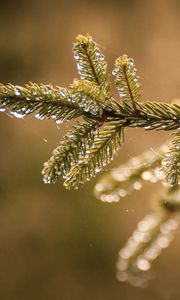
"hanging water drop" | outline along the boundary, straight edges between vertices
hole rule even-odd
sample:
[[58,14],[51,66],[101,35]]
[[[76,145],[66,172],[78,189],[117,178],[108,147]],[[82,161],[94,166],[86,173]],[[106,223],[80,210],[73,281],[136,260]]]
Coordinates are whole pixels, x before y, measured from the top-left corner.
[[22,118],[26,115],[19,113],[15,112],[11,112],[10,114],[19,119],[24,119]]

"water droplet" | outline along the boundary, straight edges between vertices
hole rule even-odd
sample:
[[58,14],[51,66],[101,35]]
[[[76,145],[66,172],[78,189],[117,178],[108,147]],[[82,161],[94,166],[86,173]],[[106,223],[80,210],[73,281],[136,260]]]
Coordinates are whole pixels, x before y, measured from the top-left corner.
[[100,184],[96,184],[95,189],[96,191],[101,192],[103,191],[104,187],[104,185],[99,183]]
[[150,180],[152,176],[152,173],[148,171],[144,171],[142,174],[142,179],[146,180]]
[[124,259],[129,259],[131,255],[131,253],[129,249],[123,248],[122,248],[119,253],[120,257]]
[[137,266],[140,270],[145,271],[149,270],[151,266],[148,260],[141,258],[140,257],[137,261]]
[[26,115],[19,113],[15,112],[11,112],[11,116],[12,115],[17,118],[21,119]]
[[142,187],[142,183],[137,181],[138,182],[136,182],[133,184],[133,188],[136,190],[140,190]]
[[[97,173],[101,171],[101,168],[100,167],[96,167],[95,170],[96,174]],[[89,151],[88,150],[88,152],[89,152]]]
[[58,124],[58,125],[64,122],[61,120],[56,120],[56,124]]
[[120,170],[113,170],[111,174],[112,174],[113,178],[118,181],[120,181],[120,182],[125,180],[125,178],[124,174],[122,174]]
[[128,265],[128,264],[127,260],[121,259],[120,259],[117,264],[117,269],[121,271],[125,271],[127,269]]
[[148,230],[149,228],[149,227],[148,223],[144,221],[140,221],[138,225],[138,229],[143,232]]
[[155,247],[151,246],[153,247],[151,247],[145,251],[144,256],[146,259],[151,261],[156,259],[158,255],[158,253]]
[[14,92],[16,96],[19,96],[21,93],[18,87],[15,87]]
[[126,272],[118,272],[117,275],[117,279],[122,282],[123,282],[127,281],[128,277]]
[[159,180],[158,179],[155,175],[152,175],[150,179],[150,182],[155,183]]
[[51,180],[51,177],[49,176],[45,177],[44,176],[43,180],[45,184],[55,183]]
[[119,196],[121,197],[125,197],[127,195],[127,191],[122,189],[121,188],[118,192]]
[[75,54],[74,57],[76,60],[80,60],[78,59],[80,58],[78,54]]
[[159,236],[157,240],[157,244],[162,248],[167,248],[169,245],[171,240],[170,236],[166,235],[168,236],[162,236],[164,235],[160,236]]
[[40,120],[44,119],[44,117],[38,113],[35,115],[36,120],[37,119]]
[[120,198],[118,195],[114,194],[110,194],[108,195],[102,195],[100,196],[100,200],[104,202],[109,202],[109,203],[113,202],[117,202],[121,199]]

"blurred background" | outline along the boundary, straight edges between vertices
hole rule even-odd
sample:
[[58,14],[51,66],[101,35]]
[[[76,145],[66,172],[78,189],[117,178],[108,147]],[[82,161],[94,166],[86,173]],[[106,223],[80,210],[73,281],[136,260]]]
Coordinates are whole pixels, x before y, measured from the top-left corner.
[[[38,121],[32,117],[22,120],[13,118],[1,113],[0,118],[1,141],[0,148],[0,300],[60,300],[82,299],[91,300],[113,300],[126,299],[143,300],[180,299],[180,290],[179,285],[180,267],[179,256],[180,236],[177,231],[175,240],[154,265],[155,278],[146,289],[135,288],[125,283],[120,283],[116,280],[115,264],[118,252],[134,229],[137,223],[150,209],[150,201],[161,186],[147,184],[145,188],[117,204],[105,204],[95,199],[92,192],[96,178],[76,191],[65,191],[61,182],[55,185],[45,185],[42,180],[41,171],[43,162],[47,160],[60,139],[71,125],[65,124],[59,128],[53,121]],[[0,82],[22,85],[29,81],[40,83],[51,83],[55,85],[66,86],[78,75],[72,53],[72,44],[76,35],[89,33],[97,41],[105,55],[111,71],[116,57],[125,53],[134,58],[144,87],[143,99],[169,102],[180,96],[179,82],[180,74],[180,1],[176,0],[114,0],[68,1],[26,0],[12,1],[1,1],[0,14]],[[139,129],[127,130],[125,143],[121,151],[109,168],[112,168],[147,149],[155,149],[167,139],[169,133],[157,132],[146,132]]]

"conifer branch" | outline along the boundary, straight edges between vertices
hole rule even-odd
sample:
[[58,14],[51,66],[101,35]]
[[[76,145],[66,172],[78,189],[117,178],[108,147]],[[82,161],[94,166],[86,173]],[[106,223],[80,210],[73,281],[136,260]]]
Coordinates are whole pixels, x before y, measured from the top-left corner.
[[[168,246],[171,239],[171,231],[175,229],[176,223],[172,218],[180,209],[180,113],[180,106],[179,102],[172,104],[153,102],[139,102],[142,88],[134,61],[125,54],[116,60],[113,72],[115,79],[115,84],[119,93],[120,101],[113,99],[111,91],[110,76],[107,71],[107,64],[99,48],[89,35],[85,36],[79,35],[73,48],[74,56],[77,61],[77,66],[80,79],[75,79],[68,88],[54,87],[50,85],[28,83],[23,87],[10,84],[6,85],[0,84],[0,112],[6,111],[16,117],[21,118],[32,113],[39,119],[53,119],[58,123],[80,117],[82,118],[65,136],[53,152],[49,160],[44,164],[43,175],[45,183],[54,183],[60,178],[65,178],[64,188],[75,188],[89,180],[104,168],[113,158],[122,144],[124,136],[124,130],[129,127],[143,128],[147,130],[154,130],[175,131],[173,139],[169,147],[162,147],[156,152],[148,151],[141,155],[132,159],[126,164],[110,172],[100,179],[95,188],[95,194],[98,199],[108,202],[117,202],[123,197],[135,190],[139,190],[144,182],[148,180],[153,183],[162,178],[169,185],[160,197],[158,210],[145,218],[139,224],[137,229],[120,252],[117,265],[118,271],[118,280],[127,280],[136,285],[143,285],[144,279],[138,275],[149,269],[153,260],[158,256],[162,249]],[[163,165],[159,173],[159,164]]]
[[104,202],[117,202],[128,195],[130,195],[133,191],[140,190],[143,186],[146,181],[154,183],[161,179],[160,177],[158,168],[162,160],[162,156],[168,148],[167,145],[163,145],[161,148],[155,151],[150,150],[146,151],[140,155],[131,159],[125,164],[121,165],[118,167],[110,171],[105,173],[98,181],[95,187],[94,192],[96,198]]
[[44,183],[55,183],[59,177],[66,178],[67,174],[68,174],[72,167],[79,163],[79,160],[86,156],[86,154],[91,148],[92,144],[92,140],[94,140],[94,135],[95,137],[96,129],[102,125],[98,122],[88,120],[88,122],[84,123],[80,123],[72,128],[74,129],[70,131],[65,135],[63,142],[62,140],[56,149],[54,149],[51,158],[44,164],[44,168],[42,172],[44,179]]
[[[12,115],[19,118],[36,112],[36,118],[41,120],[45,118],[49,119],[51,118],[59,121],[63,121],[71,119],[76,117],[83,116],[92,116],[92,119],[95,116],[100,118],[103,112],[102,107],[103,106],[102,97],[98,92],[98,88],[92,92],[93,86],[84,83],[81,89],[76,87],[75,83],[68,89],[59,87],[55,87],[55,88],[51,85],[38,85],[33,83],[25,84],[25,87],[17,86],[13,86],[12,84],[4,85],[0,84],[0,110],[4,111],[8,108]],[[95,98],[96,95],[99,98]]]
[[136,110],[135,112],[133,104],[126,101],[124,101],[120,103],[115,102],[111,104],[113,108],[113,112],[110,112],[111,116],[115,112],[114,118],[123,119],[127,121],[127,127],[138,127],[143,128],[146,130],[175,130],[180,128],[180,104],[172,104],[153,102],[136,103]]
[[168,247],[173,238],[172,232],[177,228],[177,222],[174,218],[174,213],[180,211],[180,195],[179,189],[167,189],[166,193],[159,199],[160,208],[140,221],[136,229],[128,240],[125,246],[120,250],[117,263],[117,276],[118,280],[123,281],[129,281],[132,285],[142,287],[147,284],[147,280],[151,279],[151,274],[147,273],[151,268],[153,261],[161,254],[162,250]]
[[162,176],[163,180],[173,186],[179,184],[180,182],[180,134],[178,131],[175,135],[169,148],[165,155],[164,159],[162,161],[162,169],[161,167]]
[[[152,102],[138,103],[141,92],[141,86],[133,60],[124,55],[116,60],[114,72],[115,78],[115,83],[120,93],[120,102],[115,101],[110,94],[110,87],[109,76],[107,73],[107,65],[102,54],[96,44],[89,35],[85,36],[79,35],[73,49],[75,57],[78,63],[78,69],[81,79],[76,79],[68,88],[54,87],[51,85],[39,85],[31,83],[27,84],[23,87],[10,85],[0,85],[0,111],[7,110],[16,117],[22,117],[34,113],[38,119],[49,118],[55,119],[57,123],[82,116],[88,124],[81,123],[73,128],[73,140],[67,136],[64,142],[57,147],[43,170],[44,178],[46,182],[54,182],[58,177],[62,176],[66,178],[65,187],[69,188],[71,186],[77,187],[80,182],[84,183],[97,173],[97,170],[101,170],[111,159],[117,148],[117,139],[122,142],[121,138],[124,127],[140,127],[146,130],[174,130],[179,129],[180,119],[180,105]],[[75,160],[70,159],[74,154],[74,149],[72,143],[75,137],[78,139]],[[96,134],[92,134],[96,123],[98,128]],[[90,142],[92,146],[87,151],[86,146]],[[68,166],[65,173],[59,171],[63,170],[64,166]],[[89,137],[86,129],[91,135],[90,141],[86,141]],[[83,157],[78,154],[82,152],[86,153]],[[85,146],[85,150],[79,149]],[[67,158],[67,164],[64,162]],[[97,141],[93,140],[97,137]],[[68,149],[65,153],[64,149]]]
[[88,34],[87,36],[78,35],[76,39],[76,44],[75,42],[73,50],[74,54],[74,57],[77,61],[77,67],[80,78],[84,80],[88,80],[100,86],[101,89],[107,92],[109,92],[110,87],[109,76],[107,72],[107,64],[104,60],[104,56],[101,52],[97,45]]
[[80,183],[84,183],[88,181],[105,167],[112,159],[114,155],[121,145],[123,140],[123,127],[120,123],[115,121],[111,121],[104,124],[96,130],[90,149],[85,151],[85,155],[80,158],[78,164],[72,167],[70,171],[67,175],[64,185],[67,188],[77,188]]
[[32,113],[36,113],[36,118],[41,119],[48,118],[46,119],[52,118],[56,120],[67,120],[78,116],[82,114],[82,112],[77,103],[73,103],[70,91],[67,90],[69,89],[57,87],[55,88],[51,85],[39,85],[30,83],[25,85],[25,87],[17,86],[13,86],[12,84],[4,85],[0,84],[0,107],[1,111],[8,109],[10,110],[12,115],[16,117],[23,117]]
[[124,55],[116,59],[115,65],[115,69],[113,70],[113,74],[115,77],[115,83],[117,88],[119,92],[120,99],[125,101],[130,100],[132,103],[134,109],[136,112],[136,101],[138,101],[142,92],[141,86],[142,88],[142,86],[139,82],[139,77],[137,74],[137,70],[135,67],[134,60],[130,58],[129,59],[127,55]]
[[74,82],[69,89],[57,87],[53,88],[53,85],[39,85],[31,83],[25,85],[24,87],[10,85],[0,85],[0,108],[2,112],[8,108],[15,117],[22,117],[34,113],[38,119],[51,118],[62,121],[81,116],[88,117],[103,122],[105,119],[110,120],[118,120],[121,122],[126,122],[126,127],[141,127],[147,130],[174,130],[180,128],[180,104],[171,104],[152,102],[136,103],[136,106],[138,113],[134,110],[133,104],[125,101],[118,103],[112,100],[104,93],[100,91],[99,87],[94,87],[94,84],[87,81],[74,81]]
[[136,229],[128,240],[125,246],[120,250],[117,263],[117,279],[120,281],[126,281],[130,282],[133,286],[137,286],[142,287],[146,286],[148,280],[151,279],[151,274],[146,272],[150,270],[153,261],[159,256],[163,249],[168,247],[173,237],[172,232],[176,229],[177,225],[176,221],[172,218],[172,214],[164,211],[158,211],[146,216],[143,220],[140,221]]

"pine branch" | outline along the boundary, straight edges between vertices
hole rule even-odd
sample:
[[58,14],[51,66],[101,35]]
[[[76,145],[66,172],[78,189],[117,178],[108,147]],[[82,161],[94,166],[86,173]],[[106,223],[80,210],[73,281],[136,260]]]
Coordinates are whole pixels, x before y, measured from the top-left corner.
[[141,287],[145,286],[147,280],[151,278],[147,271],[149,271],[153,262],[161,253],[163,249],[168,247],[173,238],[172,232],[176,229],[178,224],[174,218],[174,213],[180,211],[180,191],[178,187],[174,188],[167,189],[165,193],[160,197],[159,202],[159,206],[158,210],[151,214],[147,216],[141,221],[139,223],[136,229],[128,240],[125,246],[120,250],[117,263],[117,276],[118,280],[123,281],[129,281],[132,285]]
[[86,123],[81,123],[73,127],[73,129],[65,135],[64,140],[60,142],[59,146],[53,151],[52,155],[48,161],[44,164],[44,168],[42,172],[44,179],[44,183],[55,183],[59,177],[65,178],[72,167],[77,165],[82,157],[85,157],[87,152],[90,151],[92,144],[92,139],[93,141],[95,136],[96,130],[101,124],[98,122],[92,121],[94,122],[90,121]]
[[131,159],[125,164],[121,165],[113,170],[106,173],[99,179],[95,187],[94,192],[96,198],[104,202],[117,202],[128,195],[129,195],[134,191],[141,189],[145,181],[149,181],[153,183],[157,182],[160,179],[159,174],[158,167],[162,159],[162,155],[167,151],[167,145],[163,145],[161,148],[155,151],[150,150],[146,151],[140,155]]
[[96,95],[100,96],[97,91],[92,94],[92,86],[86,84],[84,90],[77,90],[74,83],[74,85],[68,89],[59,87],[55,87],[55,88],[51,85],[39,85],[31,83],[25,85],[25,87],[18,86],[14,86],[10,84],[6,85],[0,85],[0,111],[10,110],[12,115],[19,118],[36,112],[36,118],[41,120],[45,118],[49,119],[51,118],[57,120],[58,122],[67,120],[84,115],[82,116],[92,116],[96,115],[96,118],[100,117],[103,112],[103,105],[100,101],[93,98]]
[[64,185],[67,188],[77,188],[80,183],[84,183],[89,180],[99,172],[111,161],[114,155],[118,149],[121,145],[123,140],[123,127],[120,123],[115,121],[111,121],[104,124],[99,128],[97,129],[92,142],[91,148],[85,152],[85,156],[81,158],[76,166],[72,167],[70,171],[67,175]]
[[137,74],[137,70],[135,67],[134,60],[130,58],[129,59],[127,55],[124,55],[116,59],[115,65],[115,69],[113,70],[113,74],[115,77],[115,83],[117,88],[119,92],[120,99],[124,100],[125,101],[130,100],[132,103],[134,109],[136,112],[136,101],[138,101],[142,92],[141,86],[142,88],[142,86],[139,82],[139,77]]
[[171,145],[165,155],[165,157],[162,161],[162,169],[161,167],[162,176],[163,180],[173,186],[174,185],[176,185],[180,183],[180,133],[178,132],[177,132],[174,137],[172,141]]
[[100,51],[96,44],[89,35],[86,36],[78,35],[76,39],[76,44],[75,42],[73,50],[74,54],[74,57],[77,61],[77,66],[78,72],[82,80],[83,79],[91,81],[100,86],[101,89],[107,92],[109,92],[110,87],[109,76],[107,72],[107,64],[104,60],[104,56]]
[[31,83],[25,85],[25,87],[15,86],[10,84],[6,85],[0,85],[0,107],[1,111],[4,110],[9,109],[12,115],[16,117],[23,117],[30,114],[36,113],[36,119],[52,118],[56,120],[66,120],[81,115],[82,113],[77,104],[73,103],[70,99],[70,93],[67,89],[58,87],[54,88],[50,85],[39,85]]
[[175,188],[167,189],[163,196],[160,197],[158,210],[147,216],[141,221],[139,223],[136,229],[128,240],[125,246],[120,250],[117,263],[117,276],[118,280],[123,281],[129,281],[133,285],[142,287],[146,285],[147,281],[151,278],[147,271],[149,271],[154,260],[161,254],[162,250],[168,247],[173,238],[172,232],[176,229],[178,224],[174,218],[174,213],[180,211],[180,191],[179,186]]
[[110,113],[109,111],[110,118],[116,119],[122,119],[128,121],[126,126],[131,127],[138,127],[143,128],[146,130],[175,130],[180,128],[180,104],[172,104],[152,102],[136,103],[136,111],[134,111],[134,107],[132,103],[125,101],[121,103],[113,102],[112,101],[110,109],[109,107]]
[[[164,147],[156,152],[148,151],[141,155],[132,159],[126,164],[117,169],[110,172],[99,181],[95,188],[95,194],[98,199],[108,202],[117,202],[123,197],[135,190],[139,190],[145,180],[156,182],[159,178],[157,171],[157,166],[162,161],[161,173],[165,182],[169,183],[171,187],[165,190],[159,201],[158,210],[141,221],[133,235],[128,241],[126,245],[120,252],[117,265],[118,271],[117,278],[122,281],[127,280],[134,285],[140,285],[144,283],[143,277],[139,278],[139,273],[150,269],[152,261],[158,256],[162,249],[168,246],[171,239],[171,231],[175,229],[176,223],[170,218],[180,210],[180,133],[180,102],[172,104],[153,102],[139,102],[142,89],[133,60],[124,55],[116,59],[114,72],[115,84],[119,92],[120,100],[119,102],[114,99],[110,90],[110,76],[107,71],[107,64],[97,45],[89,35],[85,36],[78,35],[73,50],[80,78],[75,80],[68,88],[55,87],[48,85],[30,83],[22,87],[10,84],[6,85],[0,84],[0,111],[8,111],[11,115],[20,118],[33,113],[39,119],[53,119],[58,123],[80,117],[85,120],[78,123],[65,135],[64,139],[52,153],[51,157],[44,165],[43,174],[45,183],[55,183],[60,176],[65,179],[64,188],[75,188],[89,180],[105,167],[113,158],[122,144],[126,127],[144,128],[146,130],[162,130],[169,131],[176,130],[175,136],[168,150]],[[162,160],[162,156],[167,150],[166,157]]]
[[98,86],[95,88],[94,84],[87,81],[75,81],[70,87],[69,89],[56,87],[54,89],[52,85],[39,85],[31,83],[24,87],[9,85],[0,85],[0,109],[3,111],[8,108],[15,117],[22,117],[34,113],[38,119],[51,118],[60,121],[68,120],[82,115],[82,116],[97,120],[103,123],[105,119],[110,120],[117,120],[126,122],[126,127],[141,127],[147,130],[173,130],[179,128],[180,120],[180,105],[176,104],[171,104],[151,102],[137,103],[136,107],[138,111],[134,111],[133,103],[126,102],[118,103],[110,99],[104,92],[100,90]]
[[[44,169],[45,181],[50,182],[54,181],[60,176],[67,176],[65,182],[65,187],[77,187],[80,182],[84,183],[92,177],[108,163],[116,152],[118,140],[121,144],[122,128],[129,127],[141,127],[147,130],[172,130],[179,129],[180,119],[180,104],[171,104],[151,102],[140,103],[138,102],[141,91],[141,87],[133,60],[124,55],[116,60],[114,73],[115,77],[115,82],[119,91],[122,101],[119,103],[114,100],[110,94],[110,90],[109,76],[107,73],[107,65],[104,61],[104,58],[96,44],[88,34],[86,37],[78,36],[73,51],[78,63],[78,67],[81,80],[74,80],[73,84],[68,88],[53,87],[52,85],[40,85],[29,83],[24,87],[9,85],[0,85],[0,109],[2,111],[8,108],[11,114],[17,117],[22,117],[35,112],[37,119],[50,118],[55,119],[58,123],[63,121],[82,116],[88,123],[88,125],[80,124],[73,128],[72,139],[67,135],[65,141],[57,147],[53,153],[51,158]],[[74,139],[77,139],[76,159],[73,161],[70,157],[74,156],[74,149],[72,145]],[[96,133],[92,134],[93,130],[96,123],[98,128]],[[88,146],[90,142],[92,145],[92,149],[86,149],[86,143]],[[89,130],[90,136],[86,135],[86,130]],[[84,152],[85,154],[81,157],[78,153]],[[85,150],[79,149],[85,146]],[[66,166],[63,171],[62,165]]]
[[121,281],[128,281],[134,286],[144,287],[147,283],[147,280],[151,279],[151,275],[145,272],[150,270],[153,261],[159,256],[163,249],[168,247],[173,237],[172,233],[177,227],[176,221],[172,218],[172,214],[164,211],[158,211],[146,216],[143,220],[140,221],[136,229],[128,240],[125,246],[120,250],[117,263],[117,279]]

